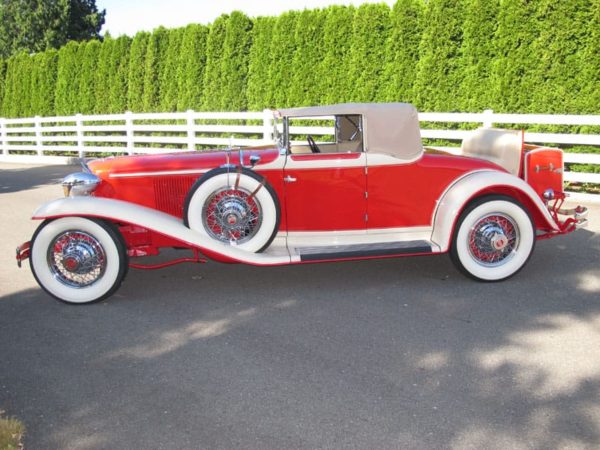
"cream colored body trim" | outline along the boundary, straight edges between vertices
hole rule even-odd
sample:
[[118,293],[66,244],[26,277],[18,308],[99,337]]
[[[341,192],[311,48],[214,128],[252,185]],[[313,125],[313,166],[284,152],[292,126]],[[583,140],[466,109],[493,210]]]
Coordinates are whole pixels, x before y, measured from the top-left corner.
[[[254,167],[260,170],[274,170],[283,169],[284,166],[289,169],[309,169],[332,168],[340,168],[363,167],[367,164],[371,167],[377,166],[400,165],[410,164],[419,160],[421,156],[408,160],[401,160],[393,156],[382,154],[371,154],[363,152],[357,159],[343,159],[345,158],[302,161],[295,161],[287,155],[281,155],[271,162],[263,164],[259,163]],[[209,167],[204,169],[190,169],[184,170],[162,171],[135,172],[129,173],[113,173],[109,174],[108,178],[116,178],[149,177],[162,176],[203,174],[211,170]],[[323,153],[323,155],[331,155],[337,153]]]
[[366,167],[366,153],[360,153],[357,158],[351,159],[346,159],[342,158],[336,159],[331,159],[331,155],[337,155],[337,153],[322,153],[320,154],[315,154],[315,157],[324,156],[324,159],[298,160],[294,160],[294,156],[304,156],[302,155],[288,155],[285,165],[285,170],[302,169],[314,169],[337,168],[347,168]]
[[431,241],[439,246],[442,251],[448,251],[450,244],[454,225],[457,218],[464,207],[466,202],[478,192],[486,188],[497,186],[508,186],[516,188],[527,195],[556,231],[560,230],[545,205],[533,189],[526,182],[519,178],[507,173],[489,170],[483,170],[467,174],[450,186],[441,198],[434,214],[433,225],[433,232],[431,236]]
[[[321,160],[317,159],[305,161],[294,160],[288,155],[287,161],[285,167],[287,169],[310,169],[333,168],[373,167],[401,165],[411,164],[421,159],[421,155],[409,160],[402,160],[392,156],[383,154],[374,154],[363,151],[357,159],[325,159]],[[323,154],[321,155],[333,155],[337,153]]]
[[[118,200],[93,197],[70,197],[52,201],[43,205],[34,212],[33,219],[42,219],[68,216],[89,217],[100,217],[141,226],[182,241],[194,247],[223,255],[239,262],[255,265],[282,265],[301,261],[296,248],[306,247],[363,244],[369,244],[418,240],[429,240],[432,231],[431,227],[397,228],[362,231],[306,232],[279,232],[267,250],[262,253],[253,253],[209,239],[199,233],[188,228],[177,218],[153,209]],[[438,253],[441,249],[433,244],[432,251]]]
[[188,228],[178,219],[172,216],[153,209],[118,200],[93,197],[73,197],[55,200],[45,204],[36,210],[33,217],[37,219],[66,216],[79,216],[104,217],[123,222],[138,225],[180,240],[193,246],[223,255],[237,261],[254,265],[277,265],[288,264],[299,260],[299,258],[291,258],[287,252],[283,255],[275,249],[271,252],[259,253],[252,253],[210,239]]

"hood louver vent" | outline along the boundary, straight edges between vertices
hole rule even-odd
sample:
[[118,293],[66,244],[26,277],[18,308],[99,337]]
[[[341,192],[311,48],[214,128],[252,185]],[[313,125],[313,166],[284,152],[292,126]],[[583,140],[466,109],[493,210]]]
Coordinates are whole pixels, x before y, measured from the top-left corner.
[[157,209],[180,218],[183,216],[183,209],[185,198],[193,183],[197,180],[198,176],[179,176],[177,177],[168,177],[156,178],[154,181],[154,187]]

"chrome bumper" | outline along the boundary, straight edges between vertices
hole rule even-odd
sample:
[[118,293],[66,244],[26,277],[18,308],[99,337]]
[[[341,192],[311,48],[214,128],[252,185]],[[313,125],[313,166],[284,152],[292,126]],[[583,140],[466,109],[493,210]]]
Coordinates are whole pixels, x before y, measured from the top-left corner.
[[22,262],[30,257],[30,254],[31,242],[29,241],[23,244],[22,244],[16,248],[16,256],[17,264],[19,268],[22,266]]
[[588,208],[583,206],[577,206],[577,207],[565,209],[559,209],[556,211],[559,215],[566,216],[574,219],[575,223],[575,228],[578,229],[587,227],[588,223],[587,217],[588,215]]

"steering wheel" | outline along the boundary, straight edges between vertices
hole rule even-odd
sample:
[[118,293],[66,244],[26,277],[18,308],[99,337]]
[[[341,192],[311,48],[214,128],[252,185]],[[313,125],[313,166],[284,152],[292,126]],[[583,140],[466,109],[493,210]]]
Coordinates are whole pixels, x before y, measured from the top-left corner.
[[308,143],[312,153],[321,153],[320,149],[319,148],[312,137],[313,136],[308,135],[307,138]]

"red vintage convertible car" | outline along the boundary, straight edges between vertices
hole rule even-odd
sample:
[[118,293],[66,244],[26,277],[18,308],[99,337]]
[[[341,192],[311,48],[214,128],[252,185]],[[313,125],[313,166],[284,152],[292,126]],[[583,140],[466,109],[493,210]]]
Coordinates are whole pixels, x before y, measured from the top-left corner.
[[[346,104],[275,111],[275,144],[261,147],[141,156],[113,157],[88,162],[84,172],[67,176],[63,182],[66,197],[41,205],[32,218],[43,221],[30,241],[17,248],[18,263],[29,257],[32,271],[40,286],[55,298],[70,303],[89,303],[109,297],[120,285],[129,267],[154,268],[186,261],[204,262],[204,257],[224,262],[238,262],[264,266],[447,253],[463,273],[482,281],[504,280],[518,272],[530,257],[535,241],[571,232],[586,224],[586,208],[563,209],[562,150],[525,145],[520,131],[479,129],[463,142],[460,156],[423,148],[417,112],[411,104]],[[336,131],[330,142],[316,142],[310,134],[303,142],[290,141],[290,127],[303,118],[320,118]],[[195,255],[154,266],[130,262],[135,258],[158,254],[163,247],[189,248]]]

